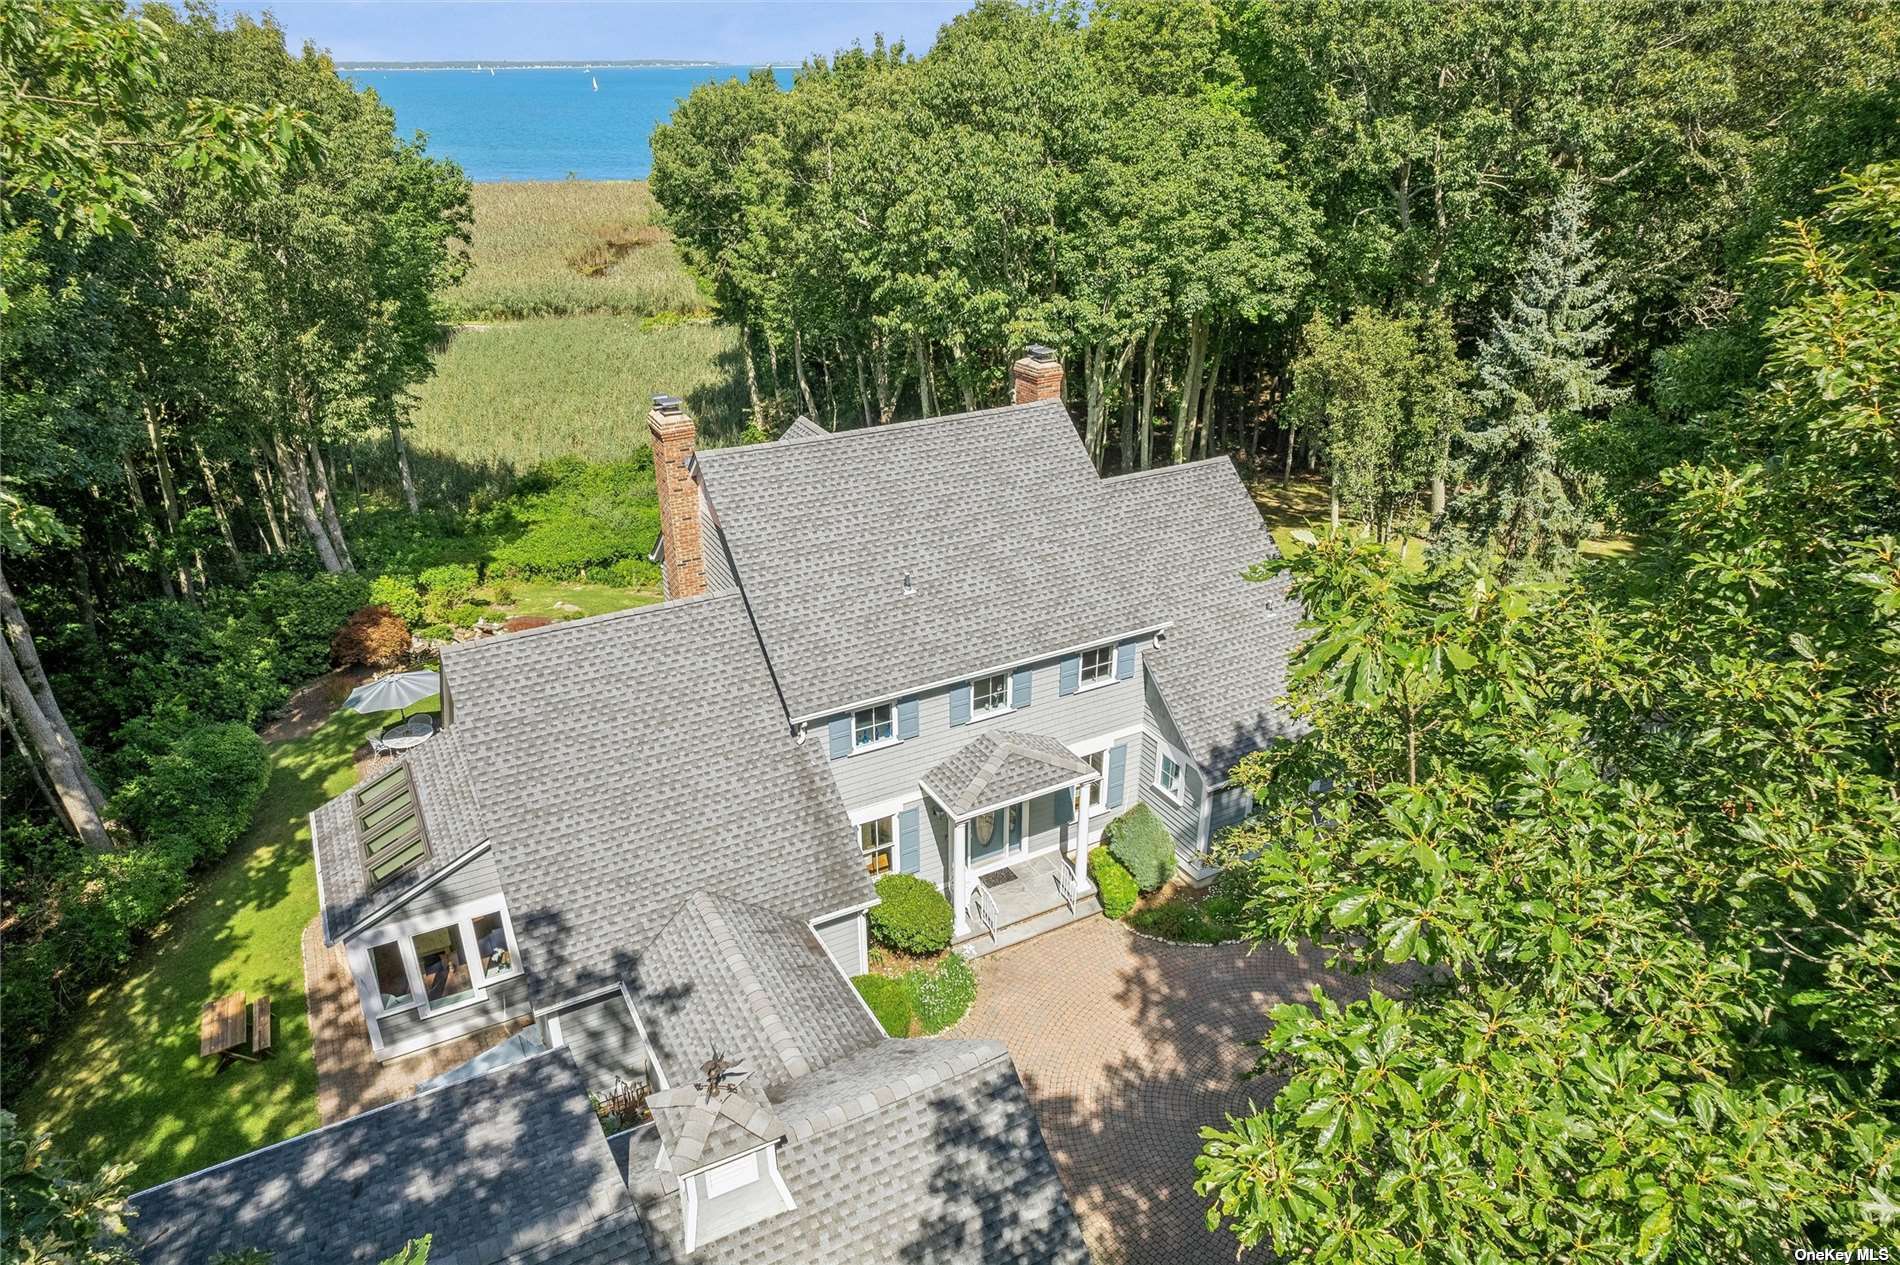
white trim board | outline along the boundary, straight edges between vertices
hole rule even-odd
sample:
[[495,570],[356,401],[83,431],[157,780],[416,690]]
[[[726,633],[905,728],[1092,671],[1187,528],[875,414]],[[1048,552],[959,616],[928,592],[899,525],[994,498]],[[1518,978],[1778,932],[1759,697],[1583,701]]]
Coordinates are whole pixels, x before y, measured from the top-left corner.
[[1173,626],[1172,620],[1103,637],[1097,637],[1058,649],[1043,651],[995,665],[985,665],[973,670],[889,693],[826,708],[820,711],[793,717],[790,723],[795,727],[805,726],[814,721],[857,711],[870,706],[935,692],[949,686],[1028,665],[1058,659],[1109,643],[1116,644],[1139,637],[1153,635]]

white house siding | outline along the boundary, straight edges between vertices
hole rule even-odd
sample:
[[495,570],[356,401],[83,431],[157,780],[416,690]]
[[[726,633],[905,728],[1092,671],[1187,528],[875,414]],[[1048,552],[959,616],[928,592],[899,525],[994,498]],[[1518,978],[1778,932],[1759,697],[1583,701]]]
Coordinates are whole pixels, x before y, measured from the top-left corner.
[[[950,725],[950,686],[919,696],[919,736],[874,751],[852,754],[829,763],[841,796],[849,809],[917,796],[921,775],[989,728],[1042,734],[1072,745],[1139,726],[1144,715],[1143,679],[1138,653],[1136,670],[1130,678],[1060,696],[1059,658],[1033,665],[1030,706],[999,716],[955,726]],[[827,720],[810,724],[808,741],[816,741],[826,753]]]
[[860,913],[817,925],[813,928],[820,942],[832,959],[846,975],[864,974],[868,968],[867,960],[865,914]]
[[380,1037],[379,1059],[387,1060],[514,1019],[528,1016],[532,1009],[525,977],[518,976],[490,988],[486,997],[428,1018],[413,1010],[370,1020]]

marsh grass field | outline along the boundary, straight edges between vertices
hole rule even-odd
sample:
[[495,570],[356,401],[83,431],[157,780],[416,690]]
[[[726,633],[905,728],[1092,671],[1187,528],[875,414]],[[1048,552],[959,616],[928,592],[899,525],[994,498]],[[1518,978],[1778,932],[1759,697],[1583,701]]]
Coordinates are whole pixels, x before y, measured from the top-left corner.
[[463,282],[444,298],[450,319],[467,321],[589,314],[648,316],[665,313],[704,314],[708,301],[682,266],[672,239],[659,224],[660,212],[644,181],[561,181],[476,184],[473,189],[474,225],[469,253],[472,267]]
[[[703,443],[728,442],[747,422],[738,344],[731,330],[714,322],[696,282],[687,274],[644,181],[567,181],[476,184],[469,275],[443,298],[449,330],[432,378],[418,386],[408,428],[414,472],[424,499],[450,507],[505,493],[514,478],[544,461],[573,454],[592,460],[624,460],[646,443],[645,420],[652,394],[678,394],[701,424]],[[393,449],[375,436],[357,446],[353,456],[386,487],[394,482]]]

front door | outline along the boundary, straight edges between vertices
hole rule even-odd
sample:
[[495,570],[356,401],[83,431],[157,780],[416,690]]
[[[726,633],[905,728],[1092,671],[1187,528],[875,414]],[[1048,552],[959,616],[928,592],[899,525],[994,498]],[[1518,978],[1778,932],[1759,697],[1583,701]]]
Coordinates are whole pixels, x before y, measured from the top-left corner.
[[967,846],[967,860],[974,868],[1021,856],[1026,846],[1025,805],[1017,804],[972,819],[966,826]]

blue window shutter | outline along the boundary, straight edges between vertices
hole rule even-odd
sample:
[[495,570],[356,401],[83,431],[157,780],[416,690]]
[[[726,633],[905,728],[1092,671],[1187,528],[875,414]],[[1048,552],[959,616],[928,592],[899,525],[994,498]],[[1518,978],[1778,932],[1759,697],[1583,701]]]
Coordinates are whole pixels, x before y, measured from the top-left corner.
[[916,698],[907,698],[897,704],[897,730],[899,739],[912,739],[918,737],[920,732],[919,703]]
[[851,730],[851,719],[848,715],[833,718],[829,723],[828,736],[830,758],[834,760],[846,758],[850,752],[852,735]]
[[1029,706],[1032,700],[1032,692],[1033,670],[1028,667],[1016,669],[1012,675],[1011,694],[1011,708],[1021,708]]
[[1119,808],[1124,800],[1124,793],[1127,749],[1125,745],[1118,744],[1109,750],[1105,777],[1106,785],[1104,799],[1105,806],[1110,809]]
[[904,808],[899,815],[898,831],[899,845],[898,867],[901,872],[915,875],[920,869],[921,805],[913,804]]
[[968,682],[952,687],[950,695],[950,724],[954,727],[967,724],[970,718],[972,698],[972,687]]
[[1055,820],[1058,825],[1067,825],[1073,820],[1074,811],[1073,796],[1071,791],[1065,790],[1055,794]]
[[1116,649],[1115,676],[1116,680],[1127,680],[1134,675],[1136,659],[1137,642],[1128,641],[1119,644]]
[[1081,660],[1080,655],[1073,655],[1060,660],[1059,695],[1066,696],[1074,694],[1079,689],[1079,677]]

